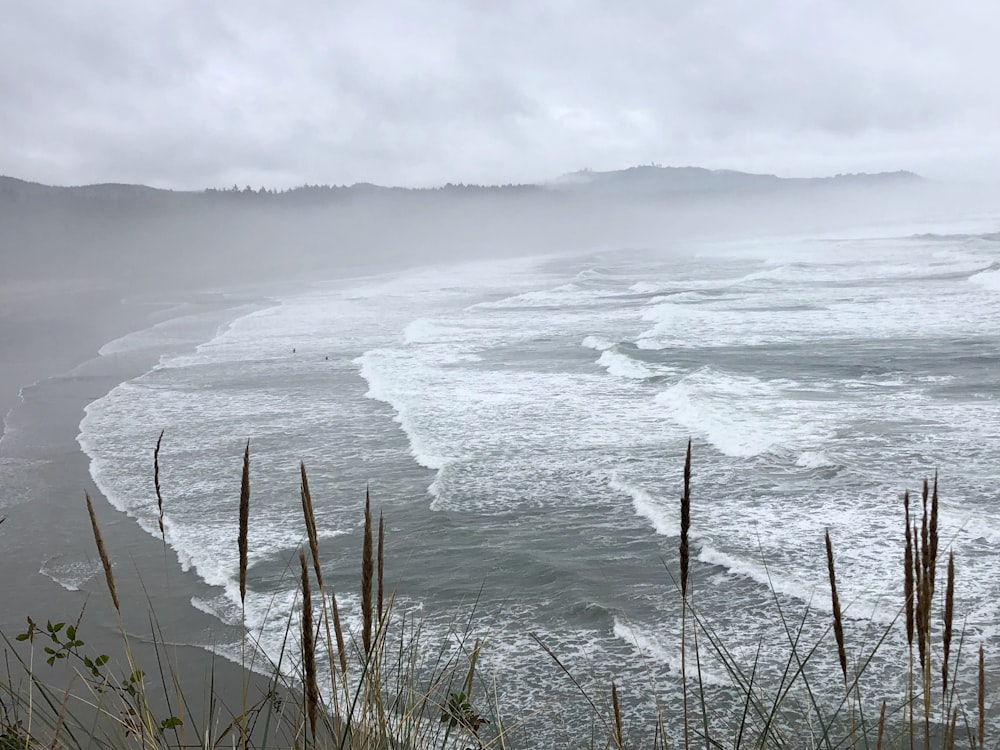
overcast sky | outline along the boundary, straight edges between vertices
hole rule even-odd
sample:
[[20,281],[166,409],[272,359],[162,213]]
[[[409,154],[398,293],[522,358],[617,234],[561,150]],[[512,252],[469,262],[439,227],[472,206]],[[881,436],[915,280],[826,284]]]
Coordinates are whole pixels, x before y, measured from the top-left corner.
[[931,177],[988,179],[1000,174],[1000,6],[998,0],[581,0],[268,1],[246,0],[6,0],[0,24],[0,173],[59,185],[114,181],[180,188],[370,182],[414,186],[459,182],[501,183],[545,180],[579,168],[614,169],[637,164],[692,165],[799,176],[909,168]]

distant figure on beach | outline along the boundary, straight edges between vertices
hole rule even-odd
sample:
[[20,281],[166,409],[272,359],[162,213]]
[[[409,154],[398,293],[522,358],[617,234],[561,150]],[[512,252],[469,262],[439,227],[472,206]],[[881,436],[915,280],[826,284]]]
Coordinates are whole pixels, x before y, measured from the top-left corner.
[[328,361],[329,357],[327,356],[325,356],[324,359],[326,361]]
[[296,353],[296,349],[294,346],[292,351],[294,355]]

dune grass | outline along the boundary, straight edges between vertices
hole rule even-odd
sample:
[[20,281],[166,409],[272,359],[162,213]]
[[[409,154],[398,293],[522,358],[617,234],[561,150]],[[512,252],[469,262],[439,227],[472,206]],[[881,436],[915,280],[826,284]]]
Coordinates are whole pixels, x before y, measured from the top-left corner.
[[[496,686],[479,667],[480,653],[490,645],[471,637],[472,623],[458,623],[447,643],[433,642],[411,616],[397,611],[394,592],[385,585],[386,532],[381,513],[376,524],[366,488],[359,582],[361,623],[356,632],[344,626],[336,594],[325,580],[306,466],[300,465],[304,541],[288,572],[299,582],[296,610],[284,623],[285,640],[279,654],[264,654],[246,623],[245,605],[248,571],[248,529],[252,519],[250,444],[244,450],[238,507],[239,530],[235,552],[244,607],[238,696],[210,679],[208,685],[192,684],[179,670],[156,619],[156,602],[148,602],[152,663],[142,664],[125,627],[110,555],[88,495],[85,500],[106,586],[118,623],[120,654],[91,653],[83,639],[82,613],[70,621],[27,622],[25,631],[6,636],[0,688],[0,750],[39,748],[334,748],[354,750],[448,748],[533,748],[532,737],[545,737],[545,727],[505,721]],[[788,647],[776,685],[763,682],[759,669],[760,649],[750,660],[731,651],[698,607],[691,563],[692,455],[689,440],[684,464],[677,557],[680,578],[671,585],[668,562],[664,561],[664,596],[680,596],[680,710],[666,711],[650,678],[653,715],[629,717],[614,679],[599,696],[537,635],[538,659],[551,660],[598,729],[569,747],[620,748],[925,748],[986,748],[986,668],[984,648],[979,646],[975,695],[961,695],[958,689],[971,683],[958,677],[964,630],[954,610],[955,558],[949,551],[943,593],[939,589],[938,481],[924,482],[918,508],[913,509],[909,492],[904,495],[900,582],[904,604],[892,623],[869,643],[848,647],[837,585],[836,555],[829,530],[824,537],[832,610],[827,637],[808,644],[801,641],[803,619],[792,619],[775,593],[773,614],[787,635]],[[864,695],[862,676],[894,630],[905,631],[904,698],[894,704]],[[828,648],[835,651],[841,685],[834,693],[815,684],[806,667]],[[702,667],[710,661],[723,667],[738,700],[715,704]],[[159,463],[161,435],[154,452],[154,486],[165,545]]]

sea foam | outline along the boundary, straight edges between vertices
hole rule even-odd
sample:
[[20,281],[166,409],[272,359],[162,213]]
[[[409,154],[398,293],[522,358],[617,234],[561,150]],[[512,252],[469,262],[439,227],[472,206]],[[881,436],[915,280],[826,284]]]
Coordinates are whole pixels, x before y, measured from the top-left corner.
[[674,385],[657,395],[656,401],[668,416],[692,432],[701,435],[718,450],[730,457],[747,457],[759,455],[780,446],[815,443],[829,428],[816,420],[824,416],[814,402],[801,403],[780,384],[723,372],[710,367],[705,367],[686,376]]
[[603,351],[596,363],[605,368],[611,375],[622,378],[642,380],[650,378],[656,375],[645,364],[619,351],[608,349]]

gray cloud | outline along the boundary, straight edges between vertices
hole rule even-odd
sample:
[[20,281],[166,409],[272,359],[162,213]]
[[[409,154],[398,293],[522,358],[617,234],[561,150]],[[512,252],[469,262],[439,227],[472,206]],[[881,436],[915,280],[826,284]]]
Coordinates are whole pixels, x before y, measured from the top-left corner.
[[73,3],[40,0],[6,9],[0,32],[0,172],[56,183],[124,181],[193,188],[209,185],[368,181],[416,185],[458,181],[504,182],[541,179],[581,167],[612,168],[653,161],[797,174],[908,168],[939,176],[986,177],[1000,168],[1000,93],[993,76],[1000,63],[994,36],[1000,28],[1000,6],[990,0],[976,2],[787,0],[680,2],[460,2],[445,0],[367,4],[305,0],[284,3],[187,0]]

